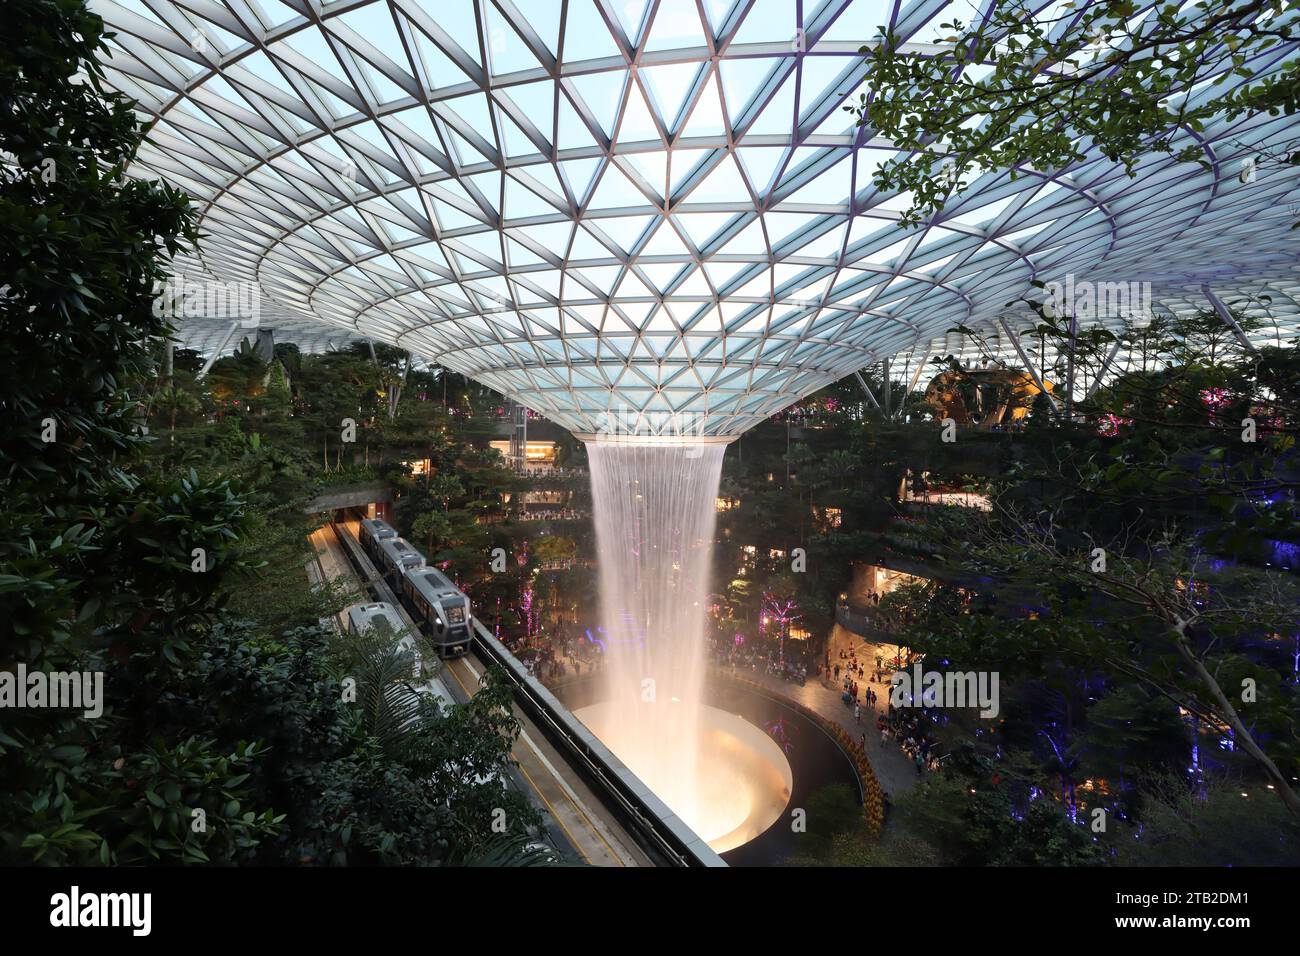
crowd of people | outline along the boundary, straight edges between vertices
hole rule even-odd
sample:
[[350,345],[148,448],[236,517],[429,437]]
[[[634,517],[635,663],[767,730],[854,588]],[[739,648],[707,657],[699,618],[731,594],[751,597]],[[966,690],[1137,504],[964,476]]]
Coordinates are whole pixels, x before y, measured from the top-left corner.
[[[874,726],[883,747],[896,743],[919,773],[939,768],[940,756],[935,750],[929,717],[923,710],[896,708],[889,698],[888,682],[893,671],[908,664],[912,655],[871,653],[870,645],[851,644],[832,655],[828,649],[819,672],[826,686],[839,685],[841,701],[852,710],[855,723],[863,727],[858,736],[864,747],[874,714]],[[546,683],[598,673],[603,659],[602,648],[576,627],[560,620],[528,637],[507,638],[506,644],[536,677]],[[779,644],[767,645],[717,637],[710,644],[711,663],[718,668],[764,674],[802,684],[808,675],[808,666],[800,660],[783,658]]]
[[734,639],[714,639],[710,645],[710,655],[712,664],[717,667],[738,671],[748,670],[756,674],[765,674],[802,685],[808,676],[808,666],[799,655],[784,655],[778,642],[766,648],[751,642],[735,643]]
[[[889,663],[898,668],[902,662],[896,657],[894,661],[888,663],[882,655],[876,653],[873,670],[865,662],[858,660],[856,647],[851,647],[847,650],[839,649],[837,662],[832,666],[829,650],[824,661],[826,674],[836,681],[842,681],[844,689],[856,703],[859,695],[859,681],[865,680],[870,673],[875,683],[881,683]],[[874,692],[870,692],[874,701]]]
[[[871,684],[888,684],[891,672],[909,662],[900,654],[890,659],[876,652],[872,665],[858,658],[858,647],[851,645],[846,649],[840,649],[833,664],[828,650],[825,660],[826,676],[840,685],[842,702],[853,709],[855,723],[862,724],[865,712],[869,721],[871,713],[876,713],[875,728],[883,747],[895,741],[919,772],[938,769],[940,757],[934,750],[934,743],[927,731],[930,726],[928,716],[922,711],[897,709],[889,698],[888,686],[883,689],[887,704],[882,712],[877,710],[881,695]],[[860,739],[865,747],[867,730],[860,732]]]
[[576,509],[564,507],[564,508],[540,510],[524,510],[517,515],[519,521],[549,521],[576,520],[587,517],[587,513]]
[[[543,682],[562,681],[571,675],[577,679],[584,674],[584,660],[575,657],[569,658],[559,655],[553,647],[537,648],[532,654],[525,653],[523,660],[530,673]],[[586,672],[591,673],[598,669],[598,663],[587,663]]]
[[583,632],[563,621],[558,621],[545,629],[539,629],[530,636],[518,635],[503,638],[503,643],[528,669],[531,674],[544,682],[561,681],[571,677],[577,678],[597,672],[604,661],[600,646],[587,640]]
[[934,744],[929,735],[929,720],[922,711],[896,709],[890,700],[886,713],[877,716],[876,726],[883,747],[895,740],[920,774],[927,770],[934,771],[939,769],[940,757],[934,750]]

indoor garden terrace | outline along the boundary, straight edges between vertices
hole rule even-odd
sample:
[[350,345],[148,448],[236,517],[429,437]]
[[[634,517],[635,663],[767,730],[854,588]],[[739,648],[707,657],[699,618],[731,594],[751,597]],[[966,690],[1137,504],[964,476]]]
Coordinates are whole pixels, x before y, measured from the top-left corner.
[[[10,0],[0,64],[0,303],[6,508],[0,511],[0,857],[40,894],[15,920],[174,934],[193,873],[277,874],[277,890],[306,887],[287,867],[363,868],[377,901],[444,899],[437,871],[414,888],[405,867],[538,867],[575,882],[596,868],[885,868],[948,908],[975,907],[958,868],[985,866],[1033,900],[1103,887],[1078,927],[1251,928],[1283,912],[1252,868],[1300,865],[1300,620],[1297,428],[1300,414],[1300,136],[1295,5],[1261,0],[1180,3],[903,0]],[[1147,880],[1155,895],[1130,893],[1140,867],[1176,867],[1210,879]],[[91,867],[136,881],[114,901]],[[218,892],[246,902],[254,888],[226,882]]]

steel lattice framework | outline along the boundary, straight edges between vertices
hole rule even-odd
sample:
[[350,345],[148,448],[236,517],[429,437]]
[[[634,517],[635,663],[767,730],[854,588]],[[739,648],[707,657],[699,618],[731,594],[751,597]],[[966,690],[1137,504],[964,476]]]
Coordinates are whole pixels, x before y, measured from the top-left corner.
[[[343,0],[91,0],[116,33],[108,79],[157,120],[133,172],[164,177],[196,197],[207,239],[200,257],[180,264],[190,274],[257,283],[277,314],[315,320],[400,346],[482,381],[577,431],[595,431],[620,407],[646,413],[652,428],[669,433],[684,419],[715,435],[734,435],[829,381],[895,353],[917,351],[956,325],[990,325],[1007,311],[1032,282],[1074,274],[1092,281],[1150,281],[1165,309],[1198,308],[1202,283],[1293,330],[1300,309],[1294,208],[1300,169],[1262,166],[1252,184],[1237,181],[1242,159],[1297,138],[1292,119],[1260,117],[1185,134],[1204,151],[1206,167],[1153,154],[1132,178],[1096,154],[1066,171],[983,176],[931,222],[904,232],[896,221],[907,200],[876,191],[871,172],[898,150],[854,124],[842,107],[865,75],[860,45],[888,22],[920,57],[943,51],[944,19],[974,19],[982,11],[943,0]],[[1295,45],[1280,45],[1248,64],[1262,74],[1295,55]],[[1061,16],[1061,4],[1042,5],[1037,16]]]

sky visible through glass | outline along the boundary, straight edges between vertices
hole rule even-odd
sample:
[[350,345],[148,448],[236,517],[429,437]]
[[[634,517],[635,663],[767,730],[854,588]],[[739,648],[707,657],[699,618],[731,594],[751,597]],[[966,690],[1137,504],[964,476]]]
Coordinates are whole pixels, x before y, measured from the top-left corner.
[[[133,172],[166,178],[195,196],[207,235],[201,258],[181,263],[190,275],[259,283],[266,299],[262,324],[319,322],[404,347],[490,385],[578,431],[596,431],[608,411],[624,408],[686,418],[710,434],[736,434],[822,385],[895,353],[920,354],[955,325],[1028,324],[1006,306],[1037,280],[1150,281],[1156,309],[1202,308],[1202,283],[1268,312],[1277,335],[1297,322],[1295,203],[1300,170],[1278,170],[1246,186],[1237,180],[1242,157],[1294,137],[1285,116],[1214,125],[1199,136],[1211,168],[1152,155],[1133,178],[1097,155],[1057,173],[989,174],[973,183],[934,220],[904,232],[896,221],[908,198],[876,191],[871,172],[898,150],[855,124],[843,105],[860,90],[865,67],[858,48],[888,22],[921,54],[943,39],[942,21],[978,15],[970,3],[747,0],[381,0],[377,2],[93,0],[117,35],[108,79],[158,120]],[[1289,46],[1252,65],[1263,72],[1296,52]]]

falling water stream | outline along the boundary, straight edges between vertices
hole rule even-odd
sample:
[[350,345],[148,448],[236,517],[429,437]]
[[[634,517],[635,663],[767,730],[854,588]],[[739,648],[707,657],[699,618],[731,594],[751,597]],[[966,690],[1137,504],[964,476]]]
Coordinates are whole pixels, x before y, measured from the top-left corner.
[[[714,443],[642,443],[588,441],[587,446],[591,472],[605,635],[605,701],[581,716],[639,778],[702,837],[711,842],[743,828],[764,798],[756,797],[747,777],[753,775],[753,746],[720,729],[716,711],[702,704],[706,661],[706,617],[710,588],[717,494],[725,445]],[[788,789],[777,780],[775,794]]]

